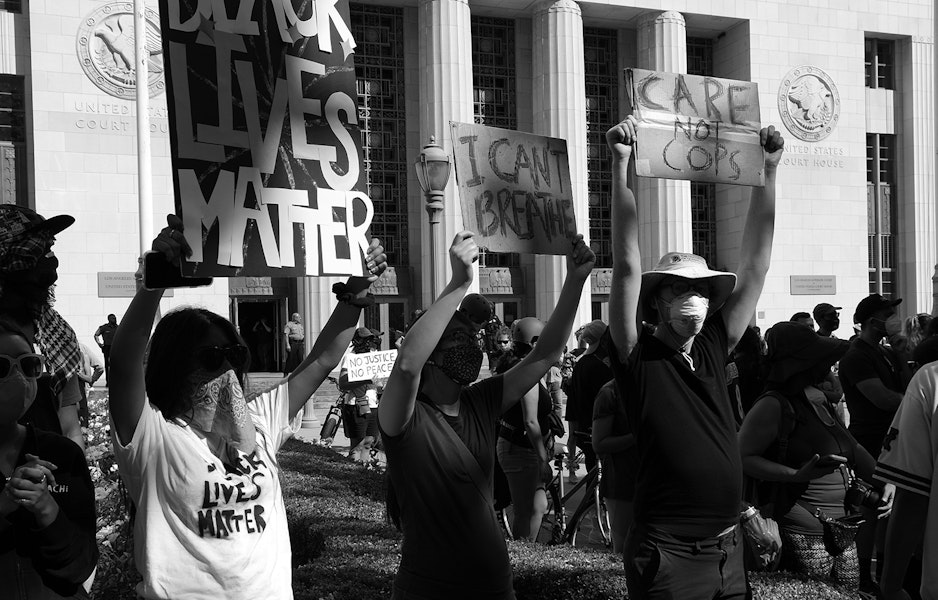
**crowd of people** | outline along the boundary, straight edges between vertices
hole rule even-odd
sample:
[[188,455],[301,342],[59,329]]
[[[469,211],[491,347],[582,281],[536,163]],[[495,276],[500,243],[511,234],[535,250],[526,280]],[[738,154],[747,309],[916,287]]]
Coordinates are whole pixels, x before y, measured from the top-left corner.
[[[505,535],[496,517],[495,481],[503,477],[514,508],[509,534],[516,539],[535,539],[545,512],[556,439],[567,435],[567,478],[576,481],[578,449],[589,469],[601,464],[601,489],[612,523],[612,550],[622,556],[630,600],[749,598],[751,569],[780,568],[831,581],[873,599],[938,598],[938,502],[931,501],[938,434],[938,321],[923,313],[899,320],[900,301],[873,294],[856,302],[852,340],[837,339],[842,308],[824,302],[762,332],[750,325],[771,263],[775,216],[775,185],[785,141],[772,126],[760,131],[766,186],[752,189],[736,273],[713,270],[694,253],[667,252],[651,270],[641,271],[636,201],[628,176],[637,123],[630,116],[605,135],[612,155],[612,274],[608,324],[596,319],[574,332],[578,347],[566,352],[583,287],[589,279],[596,257],[580,235],[571,240],[563,288],[547,321],[525,316],[505,327],[484,295],[468,294],[479,250],[473,232],[459,232],[449,248],[452,277],[434,302],[391,340],[399,354],[387,381],[349,381],[347,357],[379,349],[382,333],[359,325],[363,309],[375,303],[368,290],[387,267],[381,242],[373,239],[366,257],[367,274],[335,285],[337,305],[315,341],[307,346],[299,314],[294,314],[282,334],[288,374],[272,388],[248,397],[244,390],[252,353],[236,327],[223,316],[195,307],[176,308],[154,324],[163,290],[140,287],[118,324],[115,314],[93,334],[105,360],[97,365],[52,305],[58,263],[52,251],[55,238],[75,221],[64,215],[46,219],[28,208],[0,205],[0,470],[6,479],[0,497],[0,571],[17,598],[87,598],[97,559],[94,492],[82,451],[79,422],[87,417],[87,386],[106,376],[112,440],[119,471],[134,510],[134,559],[141,576],[138,597],[291,598],[293,593],[290,543],[276,452],[298,429],[301,410],[313,394],[338,368],[343,422],[352,447],[381,445],[387,457],[387,517],[402,531],[401,558],[391,594],[394,599],[480,598],[510,600],[515,597]],[[190,253],[179,219],[171,215],[152,247],[175,265]],[[269,322],[252,332],[275,339]],[[487,354],[491,374],[481,373]]]

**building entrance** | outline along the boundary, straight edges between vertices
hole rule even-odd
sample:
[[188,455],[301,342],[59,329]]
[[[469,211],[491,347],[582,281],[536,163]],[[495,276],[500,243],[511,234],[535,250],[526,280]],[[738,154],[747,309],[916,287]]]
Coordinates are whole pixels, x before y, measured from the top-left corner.
[[285,299],[234,299],[233,304],[233,320],[242,336],[248,344],[252,357],[249,371],[256,373],[277,373],[282,372],[285,351],[284,347],[283,336],[287,308]]

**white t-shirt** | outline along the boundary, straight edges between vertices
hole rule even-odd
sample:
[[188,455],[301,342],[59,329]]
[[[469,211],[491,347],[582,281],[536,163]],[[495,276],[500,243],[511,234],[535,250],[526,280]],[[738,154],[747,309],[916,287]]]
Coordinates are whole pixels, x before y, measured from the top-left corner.
[[929,497],[925,529],[923,559],[922,597],[928,600],[938,600],[938,570],[928,566],[938,564],[938,417],[938,362],[924,365],[915,375],[909,385],[884,442],[884,449],[879,459],[875,474],[878,479],[890,482],[902,489]]
[[112,439],[121,476],[137,508],[134,530],[136,564],[144,578],[135,591],[146,599],[292,599],[291,548],[276,459],[278,448],[299,429],[300,419],[288,422],[289,404],[287,381],[247,403],[257,431],[257,450],[251,458],[241,454],[242,473],[227,473],[223,462],[211,452],[206,441],[189,427],[165,420],[160,411],[147,401],[129,445],[120,445],[112,422]]

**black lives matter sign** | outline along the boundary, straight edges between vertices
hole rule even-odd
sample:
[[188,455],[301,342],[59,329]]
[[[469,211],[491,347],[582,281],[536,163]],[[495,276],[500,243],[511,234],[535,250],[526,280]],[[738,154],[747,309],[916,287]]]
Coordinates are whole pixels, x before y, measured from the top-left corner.
[[764,156],[760,141],[760,109],[757,83],[638,69],[626,69],[625,77],[638,127],[635,155],[636,174],[641,176],[764,187]]
[[159,0],[166,70],[176,212],[184,222],[186,238],[194,253],[182,267],[186,276],[249,276],[362,275],[373,206],[366,192],[357,110],[353,55],[355,43],[349,28],[348,2],[332,0]]

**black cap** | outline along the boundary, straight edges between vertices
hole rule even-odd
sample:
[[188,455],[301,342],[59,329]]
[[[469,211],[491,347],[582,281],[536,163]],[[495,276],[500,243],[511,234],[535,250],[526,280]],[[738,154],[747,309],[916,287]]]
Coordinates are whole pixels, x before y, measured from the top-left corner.
[[872,294],[860,301],[854,314],[854,322],[861,325],[875,313],[887,308],[893,308],[902,302],[902,299],[888,300],[878,294]]
[[820,303],[814,307],[813,312],[813,316],[816,321],[821,321],[828,313],[839,311],[843,309],[840,307],[834,306],[828,303]]

